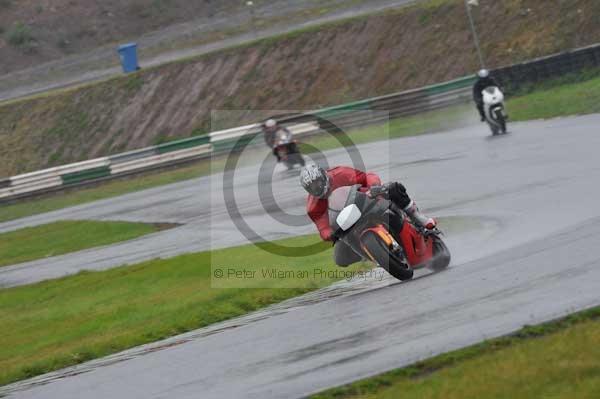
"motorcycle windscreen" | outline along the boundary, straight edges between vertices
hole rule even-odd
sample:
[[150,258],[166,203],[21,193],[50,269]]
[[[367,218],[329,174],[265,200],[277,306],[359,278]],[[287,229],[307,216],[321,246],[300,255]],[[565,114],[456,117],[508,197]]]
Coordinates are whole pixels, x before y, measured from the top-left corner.
[[330,226],[335,230],[341,227],[337,223],[337,219],[339,215],[346,206],[350,203],[352,203],[351,197],[355,197],[354,196],[356,192],[356,188],[352,186],[345,186],[338,188],[331,193],[328,199],[328,213]]
[[344,231],[348,230],[359,220],[362,215],[360,209],[354,204],[350,204],[343,209],[336,218],[336,222],[339,227]]

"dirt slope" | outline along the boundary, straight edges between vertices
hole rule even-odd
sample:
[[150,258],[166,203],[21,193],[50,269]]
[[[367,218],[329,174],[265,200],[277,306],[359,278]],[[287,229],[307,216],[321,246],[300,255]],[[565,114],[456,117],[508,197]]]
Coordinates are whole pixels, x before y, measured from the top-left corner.
[[[211,109],[245,110],[256,109],[310,109],[420,86],[465,75],[478,69],[462,0],[435,1],[426,6],[416,6],[401,11],[352,20],[284,37],[143,71],[138,74],[60,93],[56,95],[6,104],[0,108],[0,175],[9,175],[155,144],[160,141],[202,133],[209,129]],[[504,65],[566,49],[600,42],[600,2],[593,0],[549,1],[543,0],[506,0],[482,3],[475,13],[486,58],[491,66]],[[243,122],[243,112],[240,117],[227,121],[231,126]]]

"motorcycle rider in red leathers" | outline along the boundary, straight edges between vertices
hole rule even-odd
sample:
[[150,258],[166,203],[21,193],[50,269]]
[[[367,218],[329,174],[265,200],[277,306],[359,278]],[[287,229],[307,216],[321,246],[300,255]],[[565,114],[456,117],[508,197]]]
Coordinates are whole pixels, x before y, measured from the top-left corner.
[[[334,242],[334,261],[339,266],[348,266],[361,260],[360,256],[344,243],[337,240],[329,223],[328,206],[328,197],[336,188],[360,184],[365,192],[372,186],[381,186],[381,180],[376,174],[363,172],[350,167],[340,166],[325,170],[317,165],[311,164],[302,169],[300,177],[301,184],[309,194],[307,201],[307,213],[318,229],[322,240]],[[422,214],[406,192],[405,186],[396,182],[387,185],[387,191],[391,201],[406,212],[413,222],[428,229],[436,228],[436,221]]]

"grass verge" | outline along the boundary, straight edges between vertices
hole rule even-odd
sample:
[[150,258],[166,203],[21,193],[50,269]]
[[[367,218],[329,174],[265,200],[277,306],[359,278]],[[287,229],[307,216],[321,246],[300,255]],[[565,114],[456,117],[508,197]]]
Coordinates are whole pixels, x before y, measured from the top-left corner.
[[61,221],[22,229],[0,234],[0,267],[68,253],[98,246],[106,245],[139,237],[159,230],[159,226],[142,223],[95,221]]
[[[121,180],[105,182],[95,187],[57,194],[46,198],[27,200],[14,204],[0,206],[0,222],[6,221],[111,197],[209,174],[217,168],[207,160],[178,169]],[[594,78],[586,81],[561,84],[522,95],[508,100],[508,107],[512,121],[519,121],[600,112],[600,78]],[[445,128],[446,129],[459,126],[464,120],[474,114],[473,106],[464,105],[390,121],[389,129],[379,126],[356,130],[349,135],[356,144],[389,138],[395,138],[421,134]],[[307,142],[323,151],[340,145],[333,137],[311,137]]]
[[567,83],[535,91],[531,93],[511,99],[508,103],[509,111],[512,120],[519,121],[535,119],[541,119],[565,116],[596,113],[600,112],[600,76],[586,81]]
[[532,398],[537,397],[566,398],[596,398],[600,396],[600,367],[598,361],[600,354],[600,306],[559,320],[539,325],[525,327],[515,333],[431,358],[412,365],[314,395],[314,399],[351,398],[355,399],[382,398],[421,398],[467,399],[472,398]]

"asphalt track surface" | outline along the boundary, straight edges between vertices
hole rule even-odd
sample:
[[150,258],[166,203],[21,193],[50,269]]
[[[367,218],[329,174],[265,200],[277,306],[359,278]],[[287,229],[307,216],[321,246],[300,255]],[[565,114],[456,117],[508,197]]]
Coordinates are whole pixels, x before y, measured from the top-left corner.
[[[328,289],[297,298],[250,315],[26,381],[0,388],[0,394],[21,398],[93,398],[108,397],[149,398],[298,397],[384,371],[518,329],[524,325],[540,322],[600,304],[600,188],[599,134],[600,115],[511,124],[511,134],[491,139],[482,125],[474,125],[457,131],[362,145],[358,149],[368,169],[403,181],[424,209],[434,216],[457,216],[478,221],[477,227],[447,237],[454,258],[451,268],[440,273],[419,272],[414,280],[400,284],[382,272],[371,278],[339,283]],[[220,199],[220,176],[177,184],[79,207],[62,214],[58,212],[0,226],[4,229],[45,222],[63,217],[188,222],[186,226],[115,247],[117,252],[135,243],[139,255],[156,245],[191,247],[241,242],[245,238],[236,232]],[[286,229],[266,215],[257,200],[257,167],[240,168],[235,180],[244,219],[266,237],[279,237],[311,230],[309,225]],[[276,171],[278,205],[300,215],[302,207],[295,177]],[[343,149],[326,153],[330,164],[344,162]],[[21,279],[34,281],[37,269],[25,267]],[[95,253],[86,251],[70,257],[84,259]],[[9,275],[2,271],[3,283]]]

